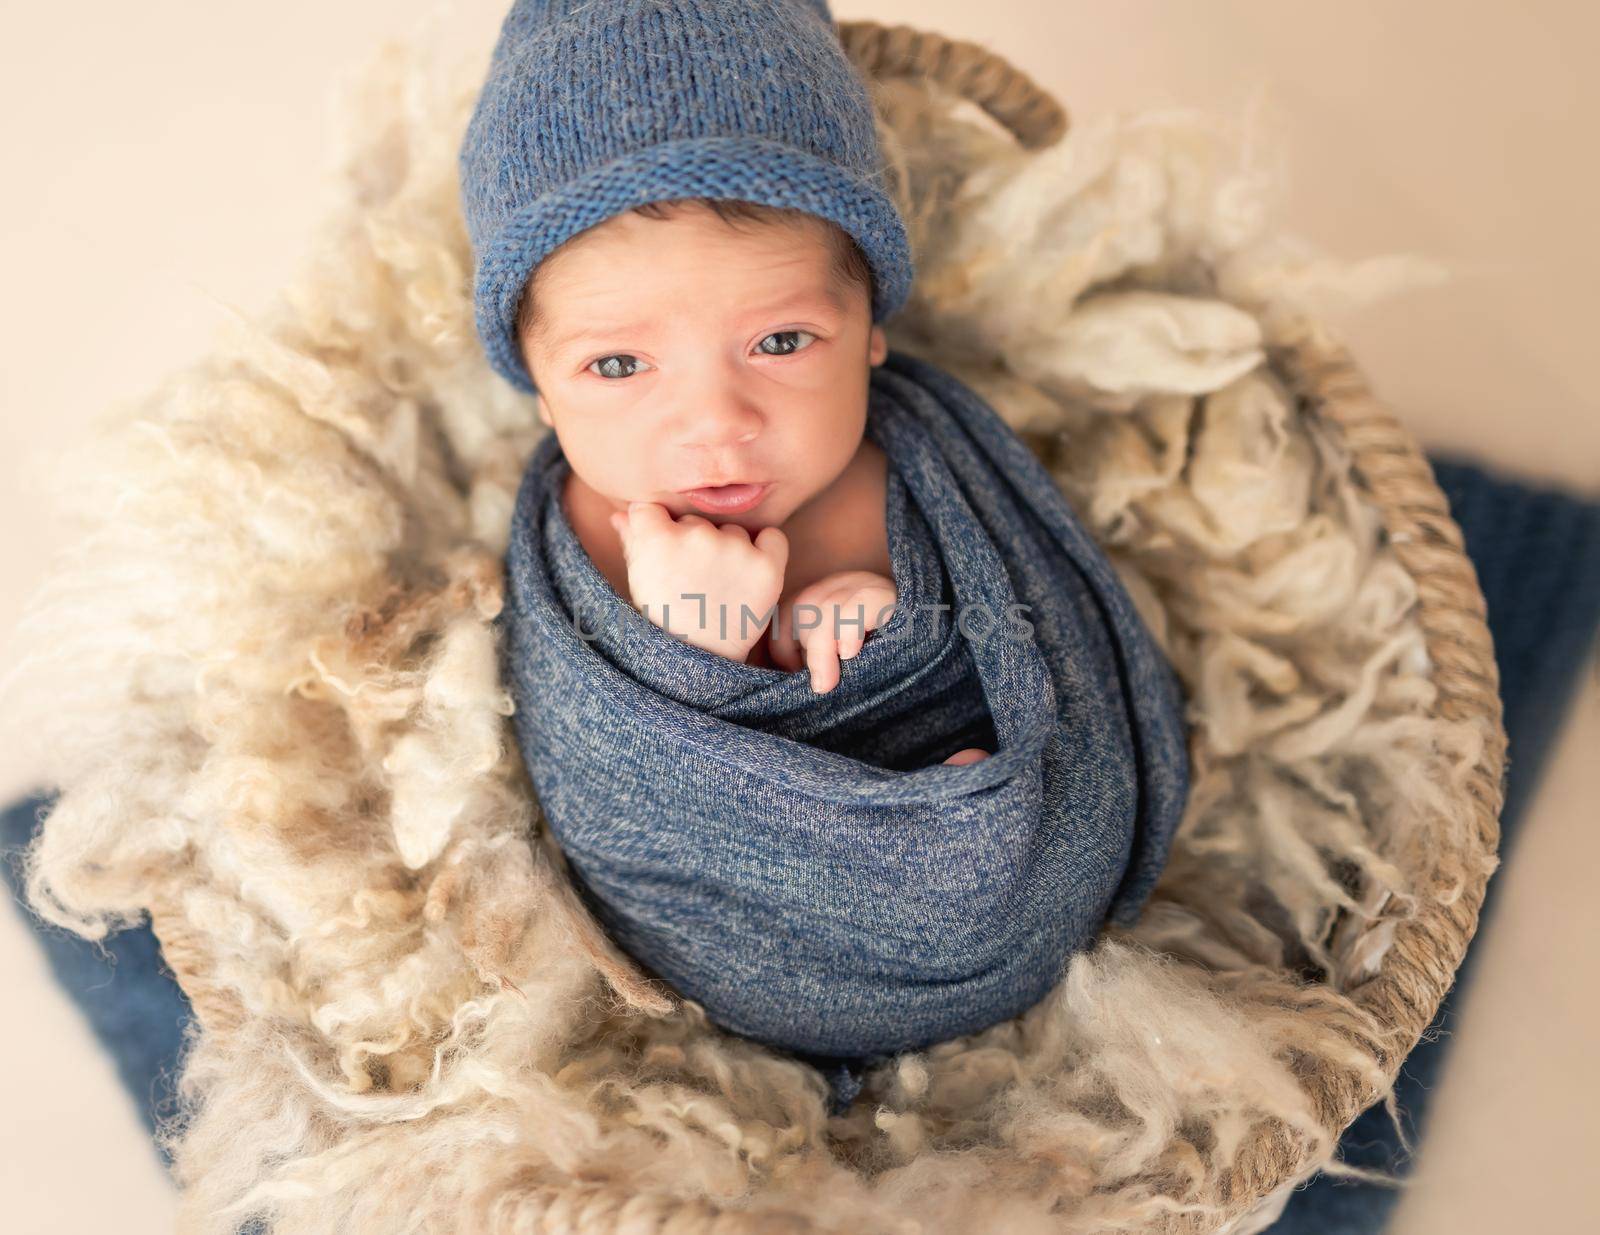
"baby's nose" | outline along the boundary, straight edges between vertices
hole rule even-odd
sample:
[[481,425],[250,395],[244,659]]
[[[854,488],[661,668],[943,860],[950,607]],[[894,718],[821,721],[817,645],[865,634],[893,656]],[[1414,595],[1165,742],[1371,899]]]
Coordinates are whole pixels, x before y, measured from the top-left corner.
[[752,407],[735,404],[700,404],[700,410],[684,419],[682,440],[692,449],[718,449],[733,445],[742,445],[753,441],[761,432],[763,421],[761,414]]

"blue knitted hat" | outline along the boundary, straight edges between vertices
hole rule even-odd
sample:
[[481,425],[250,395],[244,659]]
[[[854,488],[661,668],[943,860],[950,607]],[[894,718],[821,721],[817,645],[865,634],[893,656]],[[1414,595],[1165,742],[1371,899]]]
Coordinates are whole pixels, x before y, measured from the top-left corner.
[[881,321],[903,306],[914,274],[903,220],[885,189],[871,99],[838,40],[826,0],[516,0],[503,25],[458,158],[464,215],[476,259],[474,295],[477,329],[494,369],[522,391],[536,392],[515,333],[520,293],[538,262],[572,236],[636,205],[672,198],[706,197],[801,209],[838,225],[858,243],[873,272],[872,320]]

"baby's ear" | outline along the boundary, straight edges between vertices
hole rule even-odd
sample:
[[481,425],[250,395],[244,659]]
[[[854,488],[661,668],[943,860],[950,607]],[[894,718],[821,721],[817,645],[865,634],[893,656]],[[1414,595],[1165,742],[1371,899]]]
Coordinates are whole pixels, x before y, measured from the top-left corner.
[[536,405],[539,418],[542,423],[548,427],[553,427],[553,420],[543,397],[542,393],[536,392]]
[[885,360],[887,351],[887,342],[885,330],[881,324],[874,324],[871,329],[869,337],[869,361],[872,366],[878,366]]

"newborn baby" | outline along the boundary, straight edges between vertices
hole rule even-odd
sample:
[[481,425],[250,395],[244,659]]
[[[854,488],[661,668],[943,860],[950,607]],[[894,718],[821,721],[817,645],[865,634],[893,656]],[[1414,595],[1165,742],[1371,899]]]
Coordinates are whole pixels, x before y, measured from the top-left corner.
[[[844,49],[825,0],[515,1],[461,149],[462,203],[474,253],[474,319],[488,359],[553,431],[535,446],[516,493],[507,538],[503,668],[519,750],[579,894],[618,947],[729,1031],[801,1056],[823,1071],[840,1114],[874,1061],[996,1024],[1036,1004],[1107,922],[1131,923],[1159,873],[1186,797],[1187,756],[1178,683],[1112,567],[1039,461],[991,405],[938,365],[888,347],[882,325],[910,301],[915,269],[867,88]],[[960,611],[941,637],[903,637],[925,609]]]
[[[810,672],[813,689],[824,694],[839,684],[842,666],[892,614],[897,599],[884,519],[888,460],[864,434],[870,368],[883,362],[888,347],[882,326],[871,323],[871,271],[853,240],[837,226],[810,213],[740,202],[684,198],[627,210],[570,239],[537,265],[523,295],[516,334],[537,388],[538,415],[554,431],[571,469],[561,495],[563,510],[579,542],[616,592],[676,638],[742,663]],[[968,746],[942,762],[966,765],[990,754]]]

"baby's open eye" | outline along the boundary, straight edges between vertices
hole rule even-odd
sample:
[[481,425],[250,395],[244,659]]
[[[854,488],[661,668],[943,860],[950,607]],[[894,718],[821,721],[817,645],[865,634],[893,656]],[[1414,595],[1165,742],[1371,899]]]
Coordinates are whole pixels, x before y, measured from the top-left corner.
[[[628,378],[648,367],[631,354],[611,354],[598,359],[587,366],[586,370],[604,379],[616,381]],[[763,338],[757,348],[764,354],[775,356],[791,355],[809,345],[818,337],[811,332],[796,329],[771,333]],[[780,341],[776,347],[769,348],[767,344],[774,339]]]
[[771,339],[788,340],[800,336],[804,336],[809,339],[814,339],[818,336],[803,330],[788,330],[773,333],[764,337],[759,346],[767,355],[788,355],[802,349],[803,345],[788,344],[781,346],[780,350],[767,349],[764,345]]
[[[636,357],[628,354],[613,354],[598,359],[586,367],[588,371],[595,372],[597,376],[608,379],[619,379],[627,377],[638,371],[641,364]],[[633,368],[626,371],[621,371],[625,366],[615,362],[630,362]],[[603,366],[603,371],[597,372],[595,366]]]

